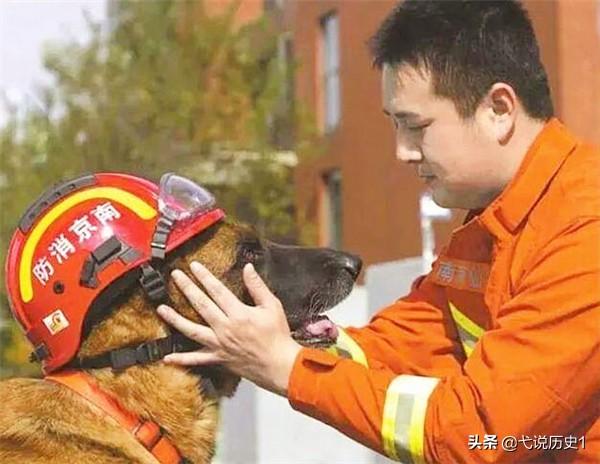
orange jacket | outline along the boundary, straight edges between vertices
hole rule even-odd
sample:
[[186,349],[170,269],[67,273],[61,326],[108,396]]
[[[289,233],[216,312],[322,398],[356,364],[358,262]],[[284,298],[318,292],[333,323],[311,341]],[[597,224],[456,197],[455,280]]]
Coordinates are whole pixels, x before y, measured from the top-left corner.
[[404,462],[462,463],[481,462],[600,462],[600,151],[577,141],[555,118],[547,124],[526,155],[518,173],[501,195],[479,215],[471,214],[465,224],[455,231],[429,274],[416,281],[410,294],[376,314],[367,327],[346,329],[337,340],[337,354],[304,348],[295,361],[287,394],[293,407],[333,426],[371,448]]

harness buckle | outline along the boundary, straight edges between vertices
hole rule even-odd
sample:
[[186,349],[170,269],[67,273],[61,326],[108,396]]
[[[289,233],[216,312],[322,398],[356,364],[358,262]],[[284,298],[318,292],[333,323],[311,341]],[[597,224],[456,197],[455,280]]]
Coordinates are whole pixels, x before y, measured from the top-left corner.
[[162,350],[161,350],[159,345],[154,341],[150,342],[144,343],[135,348],[135,356],[138,363],[145,364],[151,362],[155,362],[161,360],[163,356]]

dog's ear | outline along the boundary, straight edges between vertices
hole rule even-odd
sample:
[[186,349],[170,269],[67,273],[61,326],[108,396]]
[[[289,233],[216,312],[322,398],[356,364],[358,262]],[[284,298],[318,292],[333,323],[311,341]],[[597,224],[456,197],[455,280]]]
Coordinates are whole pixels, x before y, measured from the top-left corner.
[[[179,269],[184,272],[201,287],[190,271],[190,264],[194,261],[201,262],[235,294],[249,305],[252,301],[243,284],[242,271],[244,264],[253,258],[258,264],[258,258],[263,248],[254,229],[243,224],[227,221],[223,221],[188,241],[168,260],[169,269]],[[186,317],[192,320],[200,321],[199,316],[175,285],[169,274],[166,278],[168,285],[168,294],[176,310]]]
[[112,309],[109,314],[93,325],[89,324],[89,334],[83,341],[78,352],[79,358],[88,358],[112,350],[136,344],[166,336],[166,331],[154,309],[145,298],[140,288],[127,295],[122,302]]
[[[163,322],[156,314],[156,305],[145,298],[142,289],[134,283],[124,288],[119,288],[113,293],[118,295],[109,306],[101,305],[92,308],[84,323],[82,343],[78,356],[87,357],[104,352],[108,349],[115,349],[128,345],[162,337],[167,333]],[[216,224],[192,238],[168,255],[166,265],[163,271],[171,304],[185,317],[201,322],[199,316],[175,285],[169,271],[178,267],[192,277],[189,267],[190,263],[195,260],[205,263],[217,276],[222,276],[234,265],[239,235],[235,228],[222,222]],[[120,282],[115,282],[111,289],[118,287]]]
[[[190,270],[190,265],[194,260],[205,264],[213,274],[220,279],[240,298],[250,305],[252,301],[243,284],[242,271],[244,261],[250,258],[255,259],[260,251],[261,244],[258,240],[255,231],[243,225],[222,221],[192,238],[168,255],[164,271],[170,303],[180,314],[189,319],[200,323],[204,322],[176,286],[170,275],[171,270],[180,269],[198,284]],[[156,314],[156,305],[145,298],[141,288],[133,285],[122,292],[111,308],[100,308],[92,313],[86,321],[84,341],[79,352],[79,356],[88,357],[104,352],[108,349],[116,349],[124,346],[162,337],[168,333],[165,324]]]
[[221,278],[238,297],[243,302],[250,305],[254,304],[253,299],[243,283],[243,268],[248,263],[252,263],[256,270],[264,277],[268,258],[268,251],[264,243],[257,234],[255,229],[251,227],[242,225],[238,227],[239,239],[236,248],[235,261],[231,267]]

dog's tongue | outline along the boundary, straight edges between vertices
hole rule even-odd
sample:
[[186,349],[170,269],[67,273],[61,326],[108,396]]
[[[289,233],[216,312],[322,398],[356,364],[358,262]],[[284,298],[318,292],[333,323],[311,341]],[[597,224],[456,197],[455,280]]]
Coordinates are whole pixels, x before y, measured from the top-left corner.
[[304,328],[308,333],[313,336],[326,336],[326,337],[334,340],[337,339],[338,334],[338,330],[336,325],[332,321],[327,318],[324,318],[310,323]]

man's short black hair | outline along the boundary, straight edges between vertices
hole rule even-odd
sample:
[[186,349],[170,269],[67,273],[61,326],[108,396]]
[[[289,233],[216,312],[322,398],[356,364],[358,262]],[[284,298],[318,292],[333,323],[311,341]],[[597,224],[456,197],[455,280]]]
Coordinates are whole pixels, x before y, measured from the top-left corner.
[[495,82],[504,82],[512,86],[529,116],[535,119],[546,120],[553,116],[553,107],[546,73],[540,59],[538,46],[529,16],[520,3],[514,0],[405,0],[396,6],[390,15],[386,18],[370,41],[375,66],[408,64],[431,73],[434,93],[453,101],[460,115],[464,118],[472,117],[484,96]]

